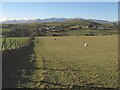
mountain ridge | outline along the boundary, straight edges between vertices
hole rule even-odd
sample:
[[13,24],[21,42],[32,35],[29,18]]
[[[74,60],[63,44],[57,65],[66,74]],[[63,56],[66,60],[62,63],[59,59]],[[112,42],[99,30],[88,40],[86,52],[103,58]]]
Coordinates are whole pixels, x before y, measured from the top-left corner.
[[[24,20],[26,19],[20,20],[9,20],[1,22],[3,24],[14,24],[27,23],[31,23],[44,22],[64,22],[68,20],[85,20],[93,22],[102,23],[114,23],[112,21],[102,20],[95,19],[91,19],[77,18],[57,18],[51,17],[53,18],[48,18],[42,19],[38,18],[36,19],[32,19]],[[115,22],[117,22],[116,20]]]

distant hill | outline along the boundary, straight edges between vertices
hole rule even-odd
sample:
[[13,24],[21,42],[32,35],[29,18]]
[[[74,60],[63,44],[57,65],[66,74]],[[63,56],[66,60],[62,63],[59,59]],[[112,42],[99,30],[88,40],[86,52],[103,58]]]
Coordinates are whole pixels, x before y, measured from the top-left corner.
[[74,21],[72,20],[77,21],[84,21],[91,22],[104,23],[112,23],[110,21],[102,20],[91,19],[77,18],[51,18],[41,19],[37,18],[39,19],[27,20],[14,20],[4,21],[1,23],[6,24],[13,24],[26,23],[39,22],[63,22],[71,20]]
[[89,19],[87,20],[92,21],[100,23],[114,23],[111,21],[101,20],[93,19]]
[[14,20],[4,21],[1,23],[6,24],[13,24],[26,23],[39,22],[64,22],[64,21],[68,19],[66,18],[51,18],[41,19],[37,18],[39,19],[27,20]]

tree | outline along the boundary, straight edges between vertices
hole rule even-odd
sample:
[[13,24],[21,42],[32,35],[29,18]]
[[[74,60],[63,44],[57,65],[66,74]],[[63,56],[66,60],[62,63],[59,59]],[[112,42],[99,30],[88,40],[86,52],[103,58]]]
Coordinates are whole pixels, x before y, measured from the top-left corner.
[[91,22],[88,27],[88,28],[93,29],[93,28],[96,29],[98,28],[98,24],[99,26],[100,24],[96,22]]
[[28,28],[24,27],[12,27],[9,32],[4,33],[5,36],[10,37],[26,37],[31,35],[30,30],[29,32]]
[[88,28],[92,29],[94,26],[93,24],[89,24]]
[[47,29],[43,28],[39,28],[40,35],[45,36],[47,31]]

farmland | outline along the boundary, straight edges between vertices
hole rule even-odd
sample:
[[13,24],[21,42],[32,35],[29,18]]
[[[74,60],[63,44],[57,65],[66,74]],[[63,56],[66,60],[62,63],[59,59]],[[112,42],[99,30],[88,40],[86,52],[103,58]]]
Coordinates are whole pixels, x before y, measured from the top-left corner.
[[[3,75],[3,87],[8,88],[8,87],[13,88],[17,87],[18,88],[64,88],[83,87],[81,86],[88,87],[98,87],[107,88],[114,88],[118,87],[118,35],[117,24],[111,23],[107,24],[98,23],[90,21],[82,20],[70,20],[63,22],[57,22],[37,23],[15,24],[4,24],[2,28],[2,36],[7,37],[5,42],[9,47],[14,41],[18,41],[17,43],[22,43],[23,45],[21,46],[18,44],[18,48],[16,48],[16,43],[13,44],[12,47],[8,48],[9,50],[3,48]],[[35,41],[30,39],[31,41],[24,45],[23,43],[27,41],[31,36],[35,37]],[[89,43],[87,47],[84,46],[85,43]],[[2,38],[0,40],[2,42],[5,40]],[[86,88],[81,90],[87,90]]]
[[[21,43],[25,43],[28,39],[28,37],[10,37],[5,39],[5,43],[1,43],[4,44],[8,45],[6,46],[9,47],[12,42],[13,44],[11,46],[11,48],[15,48],[15,43],[18,43],[16,42]],[[4,38],[2,36],[0,39],[0,42],[4,42]],[[1,44],[1,46],[0,49],[2,46]],[[3,49],[4,51],[4,48]]]
[[[12,40],[12,41],[17,40],[23,42],[27,41],[28,39],[28,37],[10,37],[5,39],[7,40],[6,41],[9,43],[10,38]],[[4,38],[1,38],[0,38],[0,41],[2,39],[3,42]]]
[[[34,62],[34,68],[31,69],[27,68],[25,70],[27,74],[21,74],[23,75],[22,77],[30,78],[29,79],[24,79],[20,81],[22,83],[18,83],[17,87],[21,87],[40,88],[57,88],[76,85],[80,86],[85,85],[87,85],[99,87],[117,87],[118,83],[118,58],[117,35],[113,35],[111,36],[72,36],[66,37],[68,36],[58,37],[36,37],[36,41],[39,43],[35,43],[34,52],[30,61],[30,62]],[[83,47],[86,42],[88,43],[88,47]],[[32,71],[32,75],[28,73]]]
[[87,29],[89,30],[85,29],[86,30],[83,29],[81,30],[75,30],[71,31],[70,29],[70,31],[66,31],[65,34],[71,36],[77,36],[75,35],[80,36],[85,36],[83,35],[88,34],[101,35],[110,35],[114,34],[112,35],[118,34],[118,30],[93,30]]

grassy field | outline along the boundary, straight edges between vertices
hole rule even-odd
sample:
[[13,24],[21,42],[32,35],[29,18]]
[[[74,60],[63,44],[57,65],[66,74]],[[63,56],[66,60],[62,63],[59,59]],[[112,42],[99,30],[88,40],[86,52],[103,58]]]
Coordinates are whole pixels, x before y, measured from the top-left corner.
[[[56,33],[61,34],[67,36],[86,36],[86,34],[90,34],[88,35],[93,34],[94,36],[98,36],[111,35],[117,35],[118,34],[118,30],[117,29],[107,30],[100,30],[86,29],[85,27],[85,29],[71,30],[67,29],[64,31],[58,32]],[[47,31],[46,36],[50,36],[54,34],[55,32],[50,33],[52,32],[48,32]],[[79,26],[74,26],[77,27]]]
[[90,34],[101,35],[105,35],[118,34],[118,30],[90,30],[83,29],[79,30],[70,30],[69,32],[69,30],[64,33],[71,36],[77,36],[75,35],[80,36],[82,35],[83,36],[86,34]]
[[[70,86],[77,85],[92,85],[98,87],[98,86],[107,87],[117,87],[118,73],[118,47],[117,38],[116,34],[111,36],[83,36],[57,37],[38,37],[35,39],[39,42],[35,44],[34,53],[35,65],[34,63],[35,68],[33,74],[29,75],[25,75],[24,77],[29,77],[29,79],[33,82],[29,82],[21,84],[21,86],[35,88],[42,88],[46,87],[53,88]],[[89,43],[87,47],[84,46],[85,43]]]
[[[80,86],[85,86],[106,87],[110,87],[114,88],[118,86],[118,43],[118,39],[117,35],[110,35],[106,36],[70,36],[50,37],[36,37],[36,41],[38,41],[39,42],[34,44],[36,45],[28,49],[27,48],[19,51],[14,58],[14,53],[8,58],[12,58],[11,64],[9,61],[6,65],[8,56],[4,63],[5,63],[4,70],[5,68],[5,70],[3,78],[7,78],[4,82],[4,87],[16,87],[21,88],[19,87],[30,88],[62,88],[71,87],[75,85]],[[89,43],[87,47],[84,46],[85,43]],[[12,81],[13,83],[9,82]]]
[[[28,39],[28,37],[12,37],[10,38],[6,38],[6,43],[8,47],[10,44],[10,40],[11,38],[11,43],[15,41],[20,41],[18,42],[25,43]],[[3,43],[4,39],[5,38],[0,38],[0,42]],[[12,48],[15,48],[15,44],[14,45],[13,43]],[[2,45],[1,43],[0,48]]]

